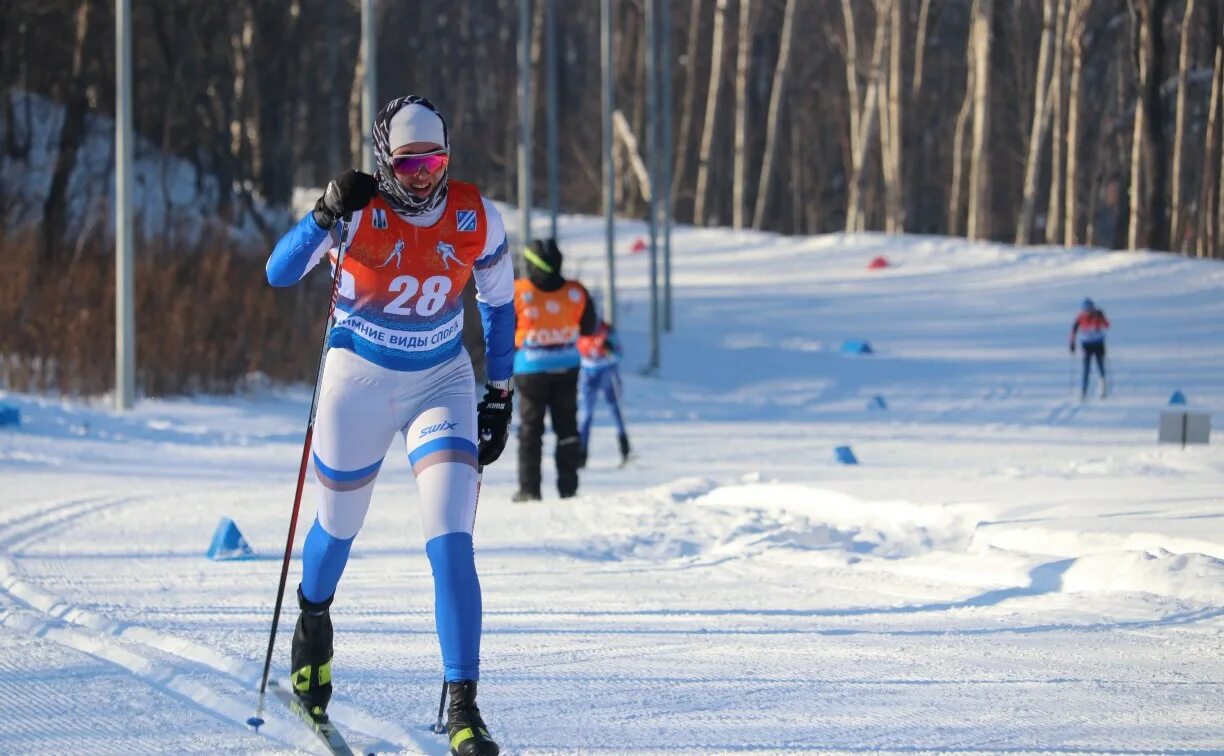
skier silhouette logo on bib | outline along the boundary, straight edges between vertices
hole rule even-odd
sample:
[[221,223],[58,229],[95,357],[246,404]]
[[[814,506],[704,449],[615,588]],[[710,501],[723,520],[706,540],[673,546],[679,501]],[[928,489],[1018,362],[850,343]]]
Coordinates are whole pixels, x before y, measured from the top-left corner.
[[455,247],[443,241],[439,241],[436,246],[436,250],[445,269],[449,270],[449,265],[452,261],[463,267],[467,267],[456,255]]
[[403,240],[399,238],[396,242],[391,252],[379,267],[386,267],[393,259],[395,262],[395,267],[399,269],[402,260],[401,255],[405,245]]

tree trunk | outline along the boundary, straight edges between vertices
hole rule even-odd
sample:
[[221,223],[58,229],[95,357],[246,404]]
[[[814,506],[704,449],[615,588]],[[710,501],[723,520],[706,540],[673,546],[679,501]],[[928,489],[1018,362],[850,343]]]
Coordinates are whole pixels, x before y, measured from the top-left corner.
[[920,8],[915,44],[915,58],[912,82],[912,101],[917,100],[921,93],[923,81],[925,50],[931,0],[922,0]]
[[961,213],[963,204],[962,200],[965,135],[973,101],[974,83],[974,70],[971,63],[967,68],[965,90],[955,124],[952,154],[952,175],[949,194],[947,217],[947,234],[954,236],[959,235]]
[[752,0],[740,0],[737,48],[737,60],[735,84],[736,98],[734,148],[733,202],[732,223],[734,229],[741,229],[745,227],[747,212],[745,190],[748,180],[747,130],[748,126],[748,89],[747,85],[750,62],[752,38],[751,34]]
[[853,173],[850,181],[845,228],[847,232],[865,231],[866,221],[863,204],[867,152],[875,134],[879,107],[879,88],[883,73],[883,54],[886,43],[888,28],[886,8],[877,6],[877,19],[872,54],[870,78],[866,94],[862,103],[863,110],[858,119],[860,130],[856,140],[856,148],[852,160]]
[[1180,34],[1180,48],[1178,65],[1174,139],[1173,144],[1170,209],[1170,226],[1169,249],[1175,251],[1185,251],[1183,247],[1181,198],[1182,190],[1182,167],[1187,95],[1187,76],[1190,63],[1190,54],[1193,31],[1192,23],[1196,0],[1186,0]]
[[1045,240],[1047,244],[1057,244],[1062,235],[1063,174],[1065,167],[1063,160],[1063,147],[1065,136],[1063,101],[1063,83],[1065,76],[1064,56],[1066,28],[1068,9],[1068,0],[1057,0],[1057,20],[1054,41],[1053,67],[1050,87],[1051,111],[1051,150],[1050,183],[1045,230]]
[[363,140],[365,133],[373,124],[362,124],[362,101],[366,62],[364,54],[359,53],[354,56],[355,60],[353,79],[350,89],[348,106],[349,122],[349,153],[352,166],[359,168],[363,165]]
[[[1217,168],[1216,203],[1216,214],[1213,220],[1210,216],[1207,223],[1213,225],[1213,236],[1215,243],[1212,249],[1212,257],[1217,258],[1224,257],[1222,253],[1224,230],[1224,132],[1219,132],[1217,136],[1216,148],[1219,158],[1209,158]],[[1221,88],[1217,113],[1217,121],[1224,121],[1224,28],[1221,28],[1220,9],[1215,5],[1212,9],[1213,21],[1211,27],[1216,37],[1215,71],[1217,75],[1218,85]]]
[[699,160],[694,215],[694,223],[703,226],[706,222],[706,208],[708,192],[711,153],[718,116],[719,92],[722,76],[723,48],[724,44],[726,8],[728,0],[716,0],[711,57],[711,67],[707,93],[703,128],[699,153]]
[[1216,194],[1214,176],[1218,160],[1220,128],[1221,88],[1224,77],[1224,46],[1219,45],[1219,38],[1213,29],[1215,44],[1211,91],[1204,138],[1204,169],[1200,194],[1201,198],[1198,216],[1197,256],[1201,258],[1214,256],[1216,245],[1215,207],[1219,200]]
[[1033,99],[1034,103],[1025,168],[1020,212],[1017,222],[1016,245],[1025,245],[1029,243],[1036,198],[1038,168],[1048,123],[1050,50],[1052,45],[1055,24],[1056,0],[1043,0],[1042,6],[1043,26],[1041,37]]
[[1165,173],[1164,154],[1163,111],[1160,100],[1161,61],[1163,46],[1160,23],[1165,5],[1165,0],[1129,0],[1132,20],[1135,27],[1135,48],[1138,61],[1138,87],[1133,126],[1131,177],[1130,222],[1127,248],[1134,250],[1142,248],[1156,249],[1167,240],[1162,203]]
[[1078,195],[1079,177],[1079,140],[1080,91],[1083,69],[1083,49],[1086,17],[1093,0],[1071,0],[1072,4],[1067,29],[1069,47],[1071,51],[1071,69],[1068,87],[1067,112],[1065,199],[1064,246],[1068,247],[1075,246],[1079,241]]
[[619,139],[628,157],[630,167],[639,187],[641,198],[644,203],[650,203],[653,190],[650,181],[650,174],[641,154],[638,140],[622,111],[618,109],[613,112],[614,132]]
[[889,148],[884,152],[886,208],[886,231],[891,234],[904,233],[904,209],[902,203],[904,192],[902,163],[903,157],[902,107],[901,98],[902,84],[903,0],[891,0],[890,43],[889,49],[890,61],[887,83],[887,120],[886,139]]
[[697,96],[698,44],[701,38],[701,30],[700,23],[702,0],[692,0],[690,10],[688,36],[685,55],[686,67],[683,103],[677,139],[675,160],[672,174],[674,178],[671,188],[671,200],[674,206],[679,189],[683,183],[686,175],[693,119]]
[[66,230],[67,221],[69,180],[73,170],[78,165],[77,154],[84,136],[88,105],[86,93],[87,83],[85,69],[90,59],[94,0],[81,0],[74,15],[74,20],[71,74],[65,94],[64,116],[60,132],[50,184],[43,209],[42,260],[53,260],[58,254],[56,244]]
[[974,0],[971,30],[974,77],[973,100],[973,125],[968,196],[969,205],[967,227],[968,237],[973,240],[986,240],[990,236],[991,186],[989,156],[986,152],[986,142],[989,137],[991,84],[990,72],[991,40],[994,0]]
[[853,161],[859,153],[859,117],[862,104],[859,92],[858,79],[858,65],[857,38],[852,0],[842,0],[842,13],[845,32],[845,68],[847,84],[849,118],[850,122],[850,152],[852,157],[851,172],[856,175],[859,167]]
[[786,80],[789,66],[796,0],[787,0],[781,29],[779,54],[774,73],[766,129],[766,138],[756,199],[753,223],[754,228],[761,229],[764,224],[770,198],[774,164],[776,157],[781,109],[786,92]]

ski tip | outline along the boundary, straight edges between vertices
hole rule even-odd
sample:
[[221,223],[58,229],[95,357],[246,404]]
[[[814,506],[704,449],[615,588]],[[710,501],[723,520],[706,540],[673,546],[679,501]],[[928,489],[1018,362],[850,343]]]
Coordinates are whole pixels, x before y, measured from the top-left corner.
[[262,717],[256,716],[251,716],[246,720],[246,724],[252,728],[257,729],[265,723],[265,721]]

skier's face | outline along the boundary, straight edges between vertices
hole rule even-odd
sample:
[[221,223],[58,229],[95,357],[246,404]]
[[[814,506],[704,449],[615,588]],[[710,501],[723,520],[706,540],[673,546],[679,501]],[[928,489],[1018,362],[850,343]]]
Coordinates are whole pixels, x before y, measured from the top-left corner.
[[443,146],[433,142],[412,142],[393,151],[391,155],[391,165],[397,180],[407,191],[419,198],[427,198],[444,176],[449,160],[449,153]]

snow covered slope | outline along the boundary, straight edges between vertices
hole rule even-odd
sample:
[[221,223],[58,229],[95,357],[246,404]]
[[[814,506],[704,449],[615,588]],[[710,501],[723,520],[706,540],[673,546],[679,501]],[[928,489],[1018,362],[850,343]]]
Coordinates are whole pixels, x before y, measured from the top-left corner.
[[[664,337],[659,375],[639,376],[647,354],[646,256],[619,256],[628,414],[636,458],[625,471],[615,468],[615,438],[601,410],[579,500],[513,505],[515,447],[486,473],[475,540],[486,606],[481,706],[507,754],[1085,750],[1203,753],[1224,751],[1224,456],[1219,445],[1184,449],[1155,444],[1157,414],[1177,388],[1200,410],[1224,410],[1224,265],[1159,255],[1009,248],[944,239],[830,236],[800,239],[683,228],[675,233],[675,328]],[[0,752],[213,753],[311,751],[315,743],[276,705],[261,736],[245,730],[264,650],[309,394],[296,388],[242,398],[146,401],[125,417],[91,405],[8,395],[28,422],[18,431],[0,430]],[[445,744],[424,729],[436,708],[440,665],[433,631],[431,582],[420,536],[412,477],[393,446],[333,610],[337,636],[335,718],[367,752],[445,753]],[[1109,344],[1115,391],[1109,399],[1073,400],[1066,337],[1078,302],[1089,295],[1115,324]],[[568,217],[561,228],[568,269],[597,290],[603,285],[599,221]],[[214,564],[201,556],[221,515],[233,516],[262,558]],[[286,673],[291,620],[282,623],[275,668]],[[843,355],[842,341],[870,340],[872,355]],[[851,445],[861,464],[837,465],[834,447]],[[883,253],[893,267],[869,272],[866,262]],[[642,227],[623,223],[622,246]]]

